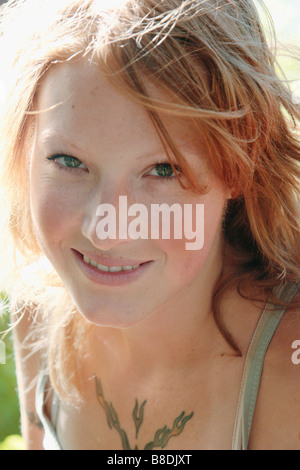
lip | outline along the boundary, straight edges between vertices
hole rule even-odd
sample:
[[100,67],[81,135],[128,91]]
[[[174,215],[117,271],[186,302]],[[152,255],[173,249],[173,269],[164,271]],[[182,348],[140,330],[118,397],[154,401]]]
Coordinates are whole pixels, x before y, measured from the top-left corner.
[[[72,249],[73,253],[80,268],[88,278],[88,279],[97,284],[109,286],[120,286],[135,281],[147,271],[153,262],[152,260],[143,262],[120,258],[106,258],[101,256],[97,256],[86,253],[82,253]],[[91,265],[86,263],[83,259],[84,255],[91,259],[95,260],[99,264],[103,264],[109,266],[131,266],[140,264],[138,267],[130,271],[108,272],[104,272]]]

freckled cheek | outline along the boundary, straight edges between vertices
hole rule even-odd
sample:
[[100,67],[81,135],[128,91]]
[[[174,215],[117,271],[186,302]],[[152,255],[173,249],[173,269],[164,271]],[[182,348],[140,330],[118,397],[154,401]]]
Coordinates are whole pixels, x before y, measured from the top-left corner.
[[166,264],[169,268],[172,275],[184,280],[194,277],[204,265],[208,255],[208,251],[205,246],[199,250],[186,250],[186,243],[190,243],[192,240],[177,240],[159,240],[160,249],[166,253]]
[[74,200],[69,196],[65,190],[62,194],[61,188],[44,183],[42,184],[32,185],[31,198],[31,210],[34,227],[39,239],[43,239],[52,243],[60,241],[68,234],[70,230],[80,223],[80,209],[77,198]]
[[[224,201],[222,197],[217,200],[213,199],[206,201],[205,200],[203,218],[200,216],[195,225],[196,218],[194,218],[193,226],[191,228],[194,234],[192,239],[183,238],[181,239],[171,239],[167,240],[161,239],[157,241],[161,250],[166,254],[166,262],[173,274],[184,280],[192,279],[203,267],[206,262],[209,255],[214,245],[220,245],[222,238],[222,218],[224,207]],[[196,249],[198,245],[202,245],[200,249]],[[184,227],[182,227],[182,233],[184,233]],[[188,246],[193,249],[187,249]]]

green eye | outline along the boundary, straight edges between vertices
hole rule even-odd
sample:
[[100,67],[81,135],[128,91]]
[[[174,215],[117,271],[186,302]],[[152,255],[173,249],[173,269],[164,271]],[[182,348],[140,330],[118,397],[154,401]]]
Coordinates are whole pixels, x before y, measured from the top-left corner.
[[85,169],[86,168],[84,164],[78,159],[75,157],[67,155],[59,154],[55,154],[57,155],[54,155],[49,158],[48,159],[57,163],[63,167],[65,167],[69,169],[74,169],[81,168]]
[[170,164],[158,164],[157,166],[156,164],[155,170],[156,170],[158,175],[162,177],[169,177],[173,175],[173,170]]
[[65,157],[61,157],[63,160],[64,164],[70,168],[77,168],[81,165],[81,161],[74,157],[70,157],[67,155],[63,156]]
[[171,165],[168,163],[157,163],[153,169],[149,172],[149,175],[154,176],[160,177],[161,178],[170,179],[175,176],[174,172]]
[[56,160],[59,160],[61,164],[66,166],[70,168],[79,168],[82,163],[77,158],[70,156],[60,156],[62,157],[57,157]]

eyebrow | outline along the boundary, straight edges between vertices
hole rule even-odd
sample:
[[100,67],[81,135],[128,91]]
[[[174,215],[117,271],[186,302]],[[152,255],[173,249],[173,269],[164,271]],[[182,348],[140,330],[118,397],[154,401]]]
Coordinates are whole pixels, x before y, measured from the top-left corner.
[[[49,146],[54,144],[59,147],[62,147],[61,150],[65,147],[69,148],[73,148],[75,152],[86,155],[89,159],[90,158],[87,150],[85,148],[84,150],[73,142],[70,141],[58,131],[54,129],[46,129],[38,133],[38,139],[39,143],[43,146]],[[198,150],[193,146],[188,143],[183,142],[177,146],[182,153],[184,158],[188,161],[188,155],[193,163],[196,159],[199,164],[201,161],[201,153],[200,149]],[[155,158],[167,157],[166,153],[163,147],[160,149],[155,149],[151,151],[141,154],[137,156],[137,160],[142,161],[149,160]]]
[[[43,146],[49,146],[54,144],[63,147],[69,147],[73,148],[81,153],[87,154],[88,153],[86,149],[84,150],[73,142],[69,141],[65,136],[55,130],[51,129],[46,129],[38,133],[37,138],[38,142]],[[138,156],[138,160],[146,160],[151,158],[161,156],[166,154],[163,148],[161,149],[156,149],[152,152],[145,153]]]
[[82,152],[83,150],[73,142],[68,141],[67,139],[58,132],[57,132],[53,130],[47,129],[38,133],[37,138],[38,142],[45,146],[55,143],[55,144],[63,147],[65,146],[72,147],[76,150]]

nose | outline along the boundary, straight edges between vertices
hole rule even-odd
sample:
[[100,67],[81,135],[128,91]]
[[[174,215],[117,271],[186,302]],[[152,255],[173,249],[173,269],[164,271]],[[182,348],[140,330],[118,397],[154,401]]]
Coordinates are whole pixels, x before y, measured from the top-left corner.
[[97,249],[105,251],[111,250],[118,245],[129,241],[127,226],[127,211],[129,198],[127,186],[123,183],[122,185],[107,181],[94,190],[90,195],[89,199],[86,206],[82,221],[82,233]]

